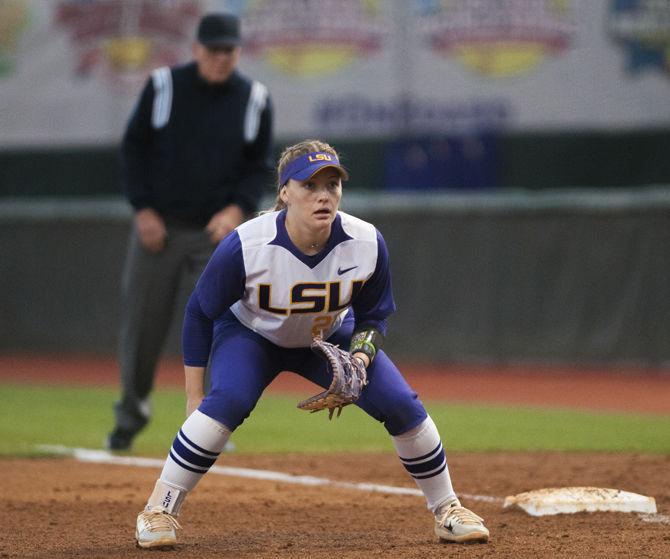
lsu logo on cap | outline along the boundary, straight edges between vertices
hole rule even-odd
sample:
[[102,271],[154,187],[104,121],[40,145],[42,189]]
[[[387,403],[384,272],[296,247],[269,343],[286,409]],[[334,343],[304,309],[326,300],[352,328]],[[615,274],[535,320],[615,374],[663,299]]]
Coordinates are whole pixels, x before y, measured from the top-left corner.
[[333,161],[333,156],[327,154],[321,153],[317,153],[315,154],[310,154],[308,158],[309,162],[326,161]]

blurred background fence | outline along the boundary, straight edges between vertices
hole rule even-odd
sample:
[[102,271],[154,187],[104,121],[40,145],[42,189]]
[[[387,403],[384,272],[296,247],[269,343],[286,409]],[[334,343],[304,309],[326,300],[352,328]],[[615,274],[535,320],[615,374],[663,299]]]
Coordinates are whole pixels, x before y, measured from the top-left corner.
[[[388,343],[393,356],[416,360],[504,363],[518,362],[621,363],[658,366],[670,362],[670,192],[666,189],[636,189],[603,193],[564,191],[449,196],[430,194],[348,195],[342,208],[374,222],[384,235],[390,249],[398,312],[393,318]],[[120,200],[41,201],[6,201],[0,205],[0,260],[3,264],[0,336],[3,350],[87,352],[113,353],[119,316],[118,289],[130,219],[128,207]],[[168,351],[179,352],[178,319],[170,335]]]
[[[344,209],[375,222],[390,246],[398,310],[389,336],[394,355],[415,359],[500,362],[525,361],[668,363],[670,350],[670,3],[650,0],[460,0],[314,0],[298,3],[288,0],[2,0],[0,10],[0,350],[114,352],[118,319],[118,288],[131,215],[118,190],[117,147],[142,82],[155,67],[187,60],[196,22],[203,12],[221,8],[241,14],[245,39],[241,69],[269,86],[276,109],[277,151],[297,139],[316,136],[330,141],[341,151],[353,177],[346,188]],[[179,351],[176,325],[167,344],[171,352]]]

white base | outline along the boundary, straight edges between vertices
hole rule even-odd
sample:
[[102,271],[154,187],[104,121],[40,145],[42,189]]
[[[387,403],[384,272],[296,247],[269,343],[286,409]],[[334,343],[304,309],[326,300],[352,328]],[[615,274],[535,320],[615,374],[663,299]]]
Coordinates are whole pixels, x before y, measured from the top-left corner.
[[566,487],[562,488],[550,488],[540,489],[506,497],[502,508],[519,508],[533,516],[538,516],[584,512],[609,511],[649,513],[657,513],[656,504],[654,498],[615,489],[591,487]]

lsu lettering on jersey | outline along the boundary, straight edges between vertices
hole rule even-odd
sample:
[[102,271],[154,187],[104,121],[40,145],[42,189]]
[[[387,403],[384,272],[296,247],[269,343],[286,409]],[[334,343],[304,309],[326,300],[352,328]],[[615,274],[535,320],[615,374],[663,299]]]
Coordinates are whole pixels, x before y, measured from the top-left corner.
[[187,307],[183,334],[184,358],[187,365],[202,366],[207,363],[211,341],[212,322],[222,319],[229,309],[241,323],[277,345],[285,348],[308,347],[315,334],[327,338],[339,328],[347,312],[352,308],[357,325],[365,324],[385,331],[385,320],[395,309],[392,293],[387,250],[383,238],[373,225],[343,212],[338,213],[333,223],[330,238],[322,251],[312,256],[305,255],[292,244],[285,227],[285,210],[262,215],[243,224],[220,243],[199,280]]

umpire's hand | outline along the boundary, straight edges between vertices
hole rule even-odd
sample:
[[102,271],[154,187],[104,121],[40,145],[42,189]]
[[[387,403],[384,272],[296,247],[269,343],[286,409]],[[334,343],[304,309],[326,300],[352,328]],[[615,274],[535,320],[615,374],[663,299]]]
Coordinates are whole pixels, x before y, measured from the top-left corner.
[[244,221],[244,213],[241,207],[235,204],[231,204],[218,212],[211,218],[206,228],[208,234],[212,243],[217,244],[234,229]]
[[143,246],[148,250],[155,253],[160,252],[165,246],[167,235],[167,231],[163,220],[159,214],[151,208],[145,208],[135,212],[135,221],[140,240]]

